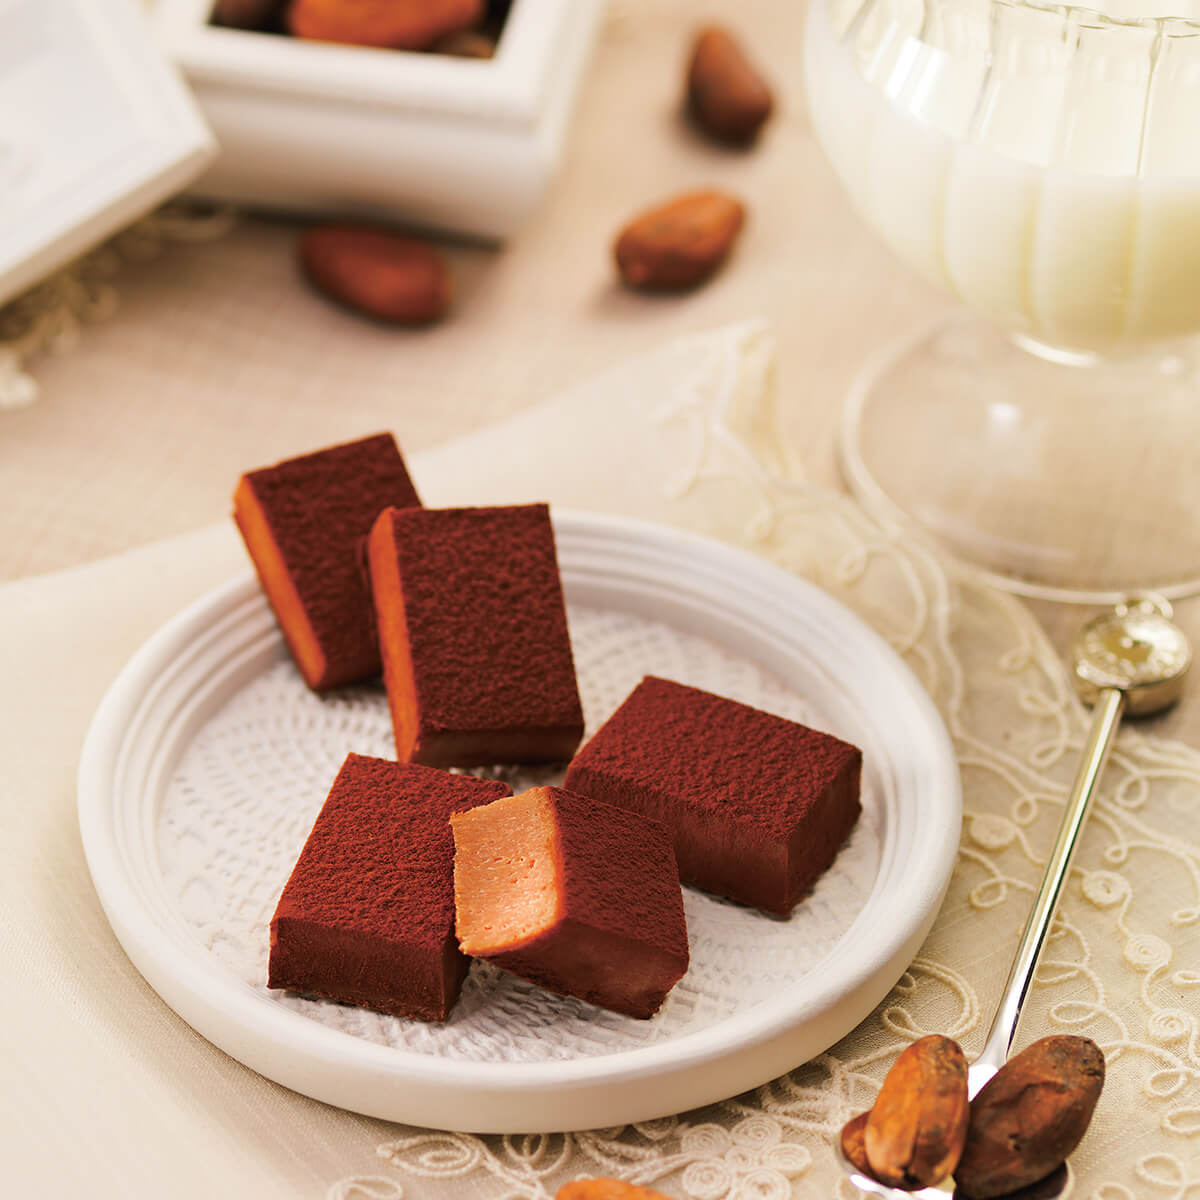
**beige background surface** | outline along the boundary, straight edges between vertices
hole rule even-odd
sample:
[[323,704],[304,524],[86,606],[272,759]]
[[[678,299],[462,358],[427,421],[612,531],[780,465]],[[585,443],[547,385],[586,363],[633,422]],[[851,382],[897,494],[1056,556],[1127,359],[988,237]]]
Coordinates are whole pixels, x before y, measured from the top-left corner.
[[[428,447],[548,397],[619,359],[679,334],[754,315],[767,315],[778,333],[790,448],[817,476],[831,478],[830,433],[839,398],[865,351],[917,323],[944,303],[876,243],[852,214],[810,133],[800,76],[804,5],[774,0],[739,4],[736,20],[777,86],[780,109],[757,149],[747,153],[712,147],[680,118],[680,91],[689,31],[706,16],[729,20],[725,4],[658,0],[613,5],[585,84],[563,171],[536,219],[523,235],[501,248],[447,246],[460,293],[453,318],[435,329],[409,332],[377,327],[335,309],[308,291],[295,270],[293,226],[247,218],[223,241],[167,248],[156,260],[126,266],[114,280],[121,297],[117,314],[86,329],[74,350],[36,362],[43,400],[0,419],[0,580],[78,563],[218,519],[227,511],[234,480],[245,468],[378,428],[393,428],[407,451]],[[608,251],[615,231],[639,208],[683,190],[708,184],[728,188],[747,202],[751,219],[732,262],[710,286],[688,297],[645,297],[616,285]]]
[[[651,0],[622,3],[606,28],[586,83],[565,169],[534,225],[503,249],[449,246],[461,293],[455,317],[435,329],[409,333],[378,328],[332,308],[304,288],[292,264],[293,227],[248,217],[223,241],[169,247],[156,260],[128,264],[114,280],[122,302],[113,317],[85,328],[76,347],[34,363],[43,398],[27,410],[0,413],[0,580],[51,571],[223,519],[236,476],[247,467],[379,428],[392,428],[412,453],[544,400],[616,362],[684,333],[762,314],[777,333],[784,446],[814,480],[833,483],[832,431],[845,387],[870,349],[932,317],[947,303],[898,264],[853,216],[811,135],[800,82],[803,6],[783,0],[745,0],[737,6]],[[375,1148],[391,1132],[281,1091],[204,1046],[132,973],[93,899],[75,833],[73,772],[83,730],[107,681],[150,629],[241,561],[230,535],[218,530],[75,575],[0,590],[2,677],[14,681],[0,762],[0,795],[13,802],[12,836],[0,844],[12,944],[5,956],[22,986],[3,989],[0,1055],[17,1070],[5,1179],[27,1194],[161,1195],[168,1180],[175,1195],[317,1196],[345,1173],[387,1171]],[[730,266],[707,288],[687,298],[648,298],[615,286],[607,252],[615,229],[642,205],[698,184],[738,191],[752,218]],[[707,15],[737,22],[776,82],[781,110],[754,153],[729,153],[704,144],[678,119],[680,75],[689,29]],[[1133,994],[1144,979],[1136,956],[1121,967],[1122,938],[1093,915],[1104,978]],[[989,717],[999,740],[1028,738],[1070,710],[1065,697],[1039,717],[1015,705]],[[1133,929],[1157,928],[1178,905],[1153,892],[1167,873],[1135,863],[1145,895]],[[933,947],[979,981],[988,1012],[997,986],[983,959],[995,946],[978,940],[975,955]],[[1193,693],[1161,729],[1200,741],[1200,707]],[[404,1175],[408,1196],[495,1194],[456,1180],[443,1190]],[[1180,774],[1178,805],[1155,801],[1166,822],[1193,811],[1191,774]],[[1060,646],[1081,613],[1041,609]],[[1181,964],[1194,962],[1195,929],[1169,931]],[[119,1187],[101,1173],[118,1151],[125,1171]],[[1145,1111],[1145,1097],[1130,1091],[1113,1111]],[[1023,860],[1005,867],[1023,881],[1037,870]],[[1056,765],[1064,785],[1078,737]],[[981,806],[977,773],[968,780],[972,803]],[[340,1199],[387,1192],[329,1190]],[[885,625],[894,612],[883,605],[869,611]],[[131,1103],[148,1123],[129,1125]],[[1191,1144],[1163,1136],[1175,1152]],[[930,1021],[950,1019],[936,1003]],[[1184,616],[1199,634],[1193,605]]]
[[[337,310],[305,288],[294,263],[295,226],[248,215],[222,240],[167,247],[150,261],[127,263],[113,279],[121,300],[115,315],[85,326],[75,347],[34,362],[43,398],[29,409],[0,413],[0,581],[78,564],[222,518],[241,470],[340,439],[390,427],[408,452],[427,448],[555,395],[610,364],[673,337],[749,316],[766,316],[778,336],[784,449],[813,481],[837,484],[832,437],[841,399],[867,354],[953,306],[894,258],[853,213],[811,133],[801,79],[804,4],[748,0],[737,7],[736,23],[776,86],[779,110],[752,152],[729,151],[704,142],[680,116],[682,69],[691,30],[705,19],[730,20],[727,5],[679,0],[613,1],[586,81],[561,175],[525,234],[498,248],[444,243],[456,276],[459,300],[452,318],[434,329],[397,332]],[[713,184],[743,196],[751,216],[732,261],[710,285],[687,297],[630,294],[615,282],[608,251],[615,232],[636,210],[682,190]],[[1063,650],[1083,612],[1045,606],[1038,612]],[[1185,604],[1180,616],[1200,636],[1200,616]],[[1189,728],[1178,714],[1166,722],[1172,732]]]

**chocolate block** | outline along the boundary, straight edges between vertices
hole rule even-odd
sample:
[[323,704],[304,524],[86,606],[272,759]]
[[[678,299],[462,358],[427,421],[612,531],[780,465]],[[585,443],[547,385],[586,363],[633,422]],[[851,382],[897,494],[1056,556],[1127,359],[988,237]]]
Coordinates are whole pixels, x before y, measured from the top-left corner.
[[512,794],[507,785],[350,753],[339,772],[281,896],[270,927],[271,943],[268,986],[306,993],[391,1014],[431,1020],[444,1020],[457,998],[468,967],[453,938],[453,846],[449,816]]
[[833,860],[858,818],[862,751],[834,737],[695,688],[648,675],[570,763],[565,783],[570,790],[659,819],[670,830],[683,882],[785,917]]
[[399,759],[442,767],[567,760],[582,738],[583,724],[549,511],[541,504],[517,507],[386,510],[376,522],[367,545],[384,672]]
[[457,935],[463,951],[547,988],[636,1018],[650,1018],[688,967],[688,943],[679,878],[667,831],[659,822],[555,787],[536,788],[451,817],[455,847],[454,878]]
[[381,670],[369,592],[361,562],[361,546],[378,514],[387,506],[407,507],[421,504],[392,435],[381,434],[295,458],[243,475],[234,495],[234,518],[300,673],[313,690],[324,690],[372,676]]

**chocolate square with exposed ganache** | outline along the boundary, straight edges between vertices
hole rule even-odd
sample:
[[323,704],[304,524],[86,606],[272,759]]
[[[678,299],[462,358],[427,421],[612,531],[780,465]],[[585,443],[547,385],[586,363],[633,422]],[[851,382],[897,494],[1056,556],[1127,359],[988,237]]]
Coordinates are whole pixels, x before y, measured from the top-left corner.
[[578,753],[568,768],[565,786],[573,791],[656,818],[670,829],[682,882],[777,915],[786,916],[833,860],[860,815],[861,750],[840,739],[720,696],[648,675]]
[[462,950],[548,989],[640,1019],[652,1016],[689,965],[688,941],[679,877],[667,829],[658,821],[554,787],[539,787],[451,817],[455,848],[454,878],[457,934]]
[[350,753],[339,772],[281,896],[270,926],[269,986],[429,1021],[444,1020],[455,1002],[469,966],[454,938],[453,845],[449,816],[512,794],[509,785]]
[[376,521],[367,546],[379,638],[398,759],[445,767],[568,760],[582,738],[583,722],[549,509],[543,504],[504,507],[386,510]]
[[369,590],[361,560],[362,544],[383,508],[421,505],[393,436],[385,433],[304,455],[242,475],[234,497],[234,518],[297,666],[309,687],[322,691],[376,675],[381,670]]

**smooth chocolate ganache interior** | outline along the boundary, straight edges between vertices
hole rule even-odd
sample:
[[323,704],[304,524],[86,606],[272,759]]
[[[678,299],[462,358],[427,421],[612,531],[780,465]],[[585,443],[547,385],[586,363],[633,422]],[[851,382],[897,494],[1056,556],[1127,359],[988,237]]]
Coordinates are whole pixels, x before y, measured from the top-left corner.
[[679,878],[667,830],[657,821],[553,787],[540,787],[451,816],[455,845],[454,877],[457,937],[463,950],[555,992],[572,996],[633,1017],[650,1018],[689,966],[688,940]]

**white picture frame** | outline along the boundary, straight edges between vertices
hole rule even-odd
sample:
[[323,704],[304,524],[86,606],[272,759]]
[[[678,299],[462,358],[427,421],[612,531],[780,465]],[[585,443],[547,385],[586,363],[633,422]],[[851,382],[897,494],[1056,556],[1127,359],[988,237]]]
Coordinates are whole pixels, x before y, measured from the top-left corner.
[[183,72],[220,143],[220,156],[195,187],[199,193],[266,209],[373,217],[493,239],[511,236],[532,216],[558,165],[580,79],[598,27],[604,0],[514,0],[494,58],[485,60],[325,43],[212,26],[212,0],[158,0],[153,21],[162,47]]
[[9,300],[183,188],[214,156],[216,147],[209,130],[179,76],[154,45],[142,7],[134,0],[0,0],[0,303]]

